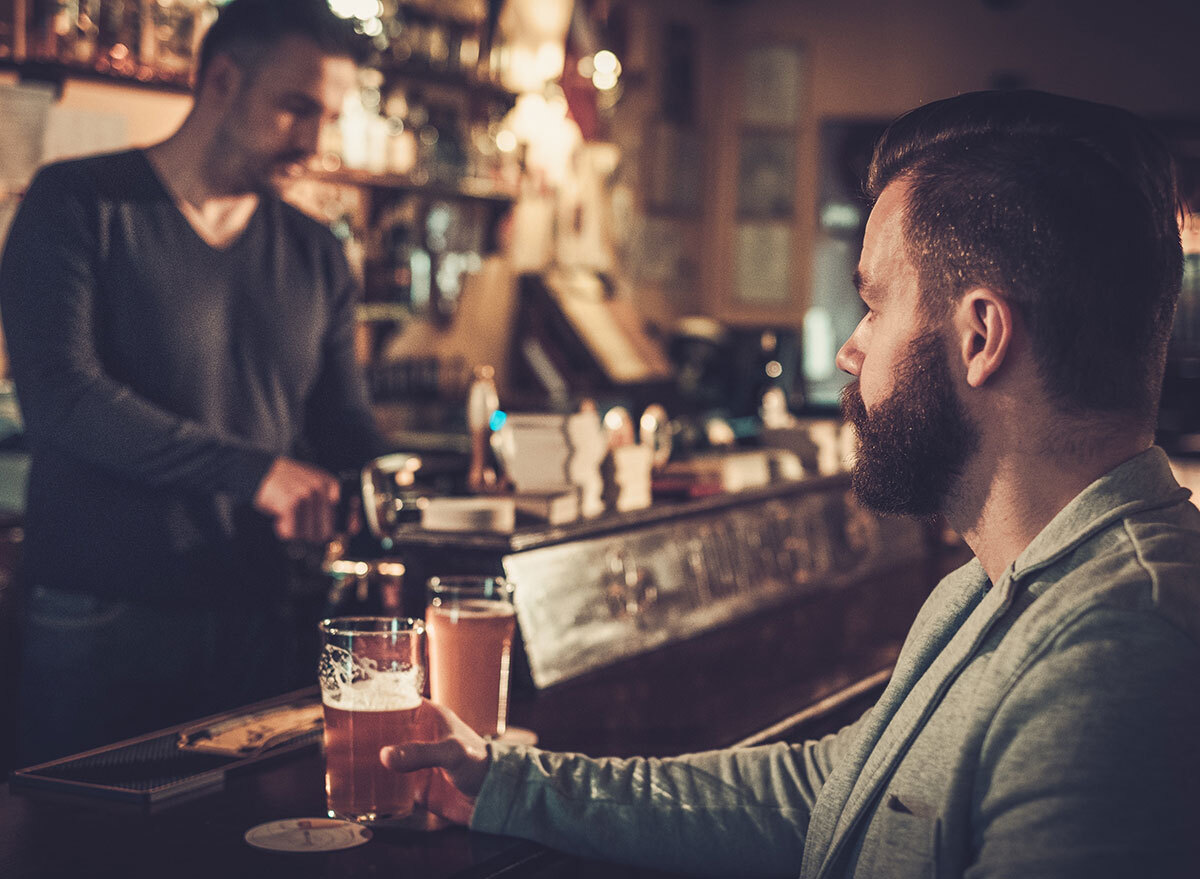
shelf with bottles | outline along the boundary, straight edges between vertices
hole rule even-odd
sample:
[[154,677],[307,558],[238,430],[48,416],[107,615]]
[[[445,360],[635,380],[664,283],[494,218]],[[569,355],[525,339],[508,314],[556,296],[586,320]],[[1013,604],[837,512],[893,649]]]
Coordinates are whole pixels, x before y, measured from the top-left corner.
[[496,228],[509,209],[508,201],[442,199],[429,197],[427,193],[416,192],[390,196],[374,207],[362,241],[364,249],[363,270],[364,306],[359,318],[370,317],[377,321],[423,319],[440,324],[452,318],[466,276],[479,270],[486,255],[495,250]]
[[202,35],[216,15],[216,0],[16,0],[0,5],[0,66],[17,71],[21,78],[60,83],[68,77],[92,79],[170,91],[189,92],[190,73]]
[[508,108],[515,104],[517,95],[505,88],[502,84],[468,69],[450,70],[441,70],[415,67],[409,64],[382,59],[374,67],[390,82],[401,82],[419,86],[429,86],[461,90],[491,103]]
[[372,64],[391,82],[402,81],[416,85],[434,85],[454,88],[502,105],[507,109],[515,103],[516,95],[503,87],[495,73],[496,57],[492,50],[492,30],[494,23],[488,16],[485,4],[476,0],[455,0],[435,2],[384,0],[375,38],[377,52]]
[[[355,169],[314,171],[292,180],[285,189],[285,199],[328,224],[343,242],[351,265],[363,284],[364,302],[358,313],[360,322],[372,324],[377,336],[390,332],[387,324],[399,325],[418,318],[442,324],[452,316],[465,275],[478,269],[486,255],[494,250],[498,227],[516,201],[516,189],[499,189],[493,180],[466,178],[419,182],[426,177]],[[331,164],[334,157],[325,155],[322,160]]]

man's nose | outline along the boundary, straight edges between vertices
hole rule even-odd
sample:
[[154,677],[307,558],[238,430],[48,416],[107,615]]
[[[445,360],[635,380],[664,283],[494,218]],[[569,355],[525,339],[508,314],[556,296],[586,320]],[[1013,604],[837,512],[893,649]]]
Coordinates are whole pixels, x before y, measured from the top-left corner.
[[860,374],[863,356],[855,340],[855,335],[852,335],[838,351],[835,361],[837,368],[857,378]]

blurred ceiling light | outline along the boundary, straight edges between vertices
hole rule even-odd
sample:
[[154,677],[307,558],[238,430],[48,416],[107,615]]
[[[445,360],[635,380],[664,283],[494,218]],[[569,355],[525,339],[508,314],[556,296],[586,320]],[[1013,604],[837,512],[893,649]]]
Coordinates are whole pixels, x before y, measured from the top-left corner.
[[329,0],[329,7],[338,16],[345,19],[355,18],[361,21],[376,19],[383,13],[383,7],[380,0]]
[[614,73],[608,73],[596,70],[591,77],[594,87],[601,91],[607,91],[615,88],[618,82],[618,76]]
[[565,59],[565,42],[575,0],[505,0],[499,19],[501,72],[501,81],[510,89],[519,93],[540,92],[546,85],[561,76]]
[[608,50],[601,50],[592,55],[585,56],[579,60],[577,67],[578,72],[581,77],[591,80],[594,87],[601,91],[607,91],[616,87],[622,69],[619,61],[615,54]]
[[569,176],[571,155],[581,139],[578,125],[568,117],[568,105],[560,89],[550,86],[542,93],[527,93],[520,96],[503,121],[503,130],[497,134],[497,146],[503,149],[500,136],[511,133],[513,145],[525,144],[526,148],[525,160],[528,168],[542,172],[550,185],[558,186]]
[[621,71],[621,66],[619,61],[614,53],[608,50],[601,50],[595,54],[593,62],[596,72],[609,73],[618,77]]
[[502,130],[496,136],[496,145],[499,150],[506,153],[510,153],[516,150],[518,143],[517,137],[512,131],[506,130]]

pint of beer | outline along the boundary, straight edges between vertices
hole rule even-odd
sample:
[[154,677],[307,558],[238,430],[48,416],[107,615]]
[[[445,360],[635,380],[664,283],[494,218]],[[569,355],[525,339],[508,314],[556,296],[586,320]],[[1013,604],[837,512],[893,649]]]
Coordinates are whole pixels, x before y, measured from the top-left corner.
[[346,617],[325,620],[319,625],[324,639],[319,674],[324,710],[327,809],[329,816],[366,823],[395,825],[418,829],[433,829],[445,823],[419,805],[430,782],[430,770],[401,774],[385,768],[378,759],[382,746],[434,739],[434,733],[421,702],[426,676],[424,628],[420,621],[402,618],[374,617]]
[[506,732],[510,657],[515,628],[512,586],[500,577],[455,576],[430,578],[425,622],[429,638],[431,699],[450,709],[483,737],[496,737]]

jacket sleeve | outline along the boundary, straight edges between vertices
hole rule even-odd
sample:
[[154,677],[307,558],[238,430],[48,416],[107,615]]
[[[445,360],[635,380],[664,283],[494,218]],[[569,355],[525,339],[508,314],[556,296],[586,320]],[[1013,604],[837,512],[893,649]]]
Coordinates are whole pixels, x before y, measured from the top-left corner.
[[88,198],[89,184],[61,166],[49,166],[34,178],[11,228],[0,270],[0,303],[14,380],[31,441],[143,484],[209,492],[226,492],[241,500],[250,500],[275,456],[232,437],[224,436],[154,405],[106,373],[97,352],[98,327],[96,266],[102,257],[103,207]]
[[671,758],[593,759],[578,755],[492,745],[492,764],[479,795],[471,823],[472,829],[527,838],[581,856],[701,875],[722,876],[795,876],[799,871],[810,811],[827,776],[855,734],[857,723],[820,740],[798,745],[775,744],[744,749],[707,752]]
[[980,755],[978,816],[979,846],[975,863],[965,872],[969,879],[1042,879],[1085,876],[1094,879],[1141,876],[1175,879],[1195,876],[1200,857],[1200,652],[1193,641],[1165,622],[1145,615],[1108,609],[1092,611],[1065,629],[1016,679],[989,728]]

